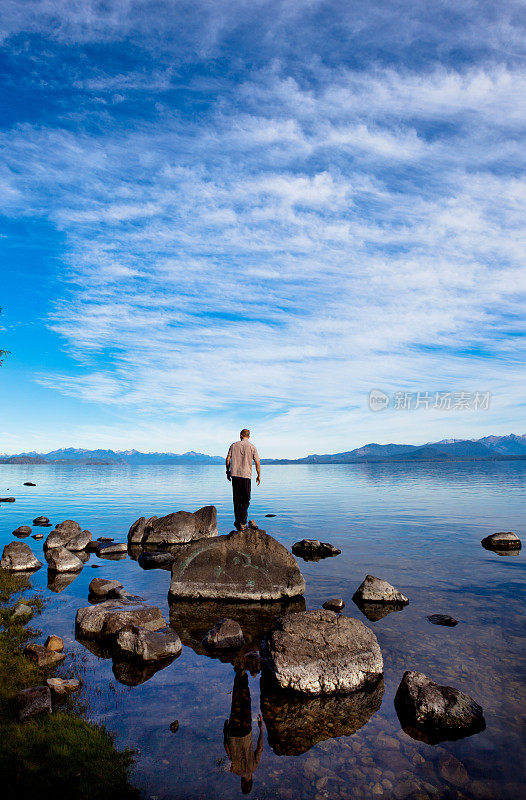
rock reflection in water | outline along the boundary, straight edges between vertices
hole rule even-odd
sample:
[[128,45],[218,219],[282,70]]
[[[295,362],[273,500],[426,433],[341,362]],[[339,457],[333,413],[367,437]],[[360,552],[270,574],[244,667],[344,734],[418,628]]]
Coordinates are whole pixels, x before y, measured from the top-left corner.
[[368,620],[374,622],[381,620],[393,612],[399,612],[406,608],[407,604],[374,602],[357,602],[353,597],[353,601]]
[[81,571],[70,573],[60,573],[48,570],[48,577],[47,588],[54,593],[60,593],[75,581],[81,573]]
[[306,752],[319,742],[338,737],[351,735],[363,727],[380,708],[384,692],[384,683],[383,678],[372,688],[344,695],[309,697],[277,689],[266,676],[261,679],[261,709],[267,732],[269,745],[277,755],[297,756]]
[[135,686],[144,683],[154,676],[159,671],[170,665],[175,659],[175,657],[161,661],[151,662],[143,662],[135,660],[120,659],[113,661],[113,673],[118,682],[127,686]]
[[167,667],[175,660],[176,656],[155,662],[143,662],[139,660],[129,659],[124,659],[121,657],[117,657],[109,642],[105,644],[103,640],[99,640],[82,637],[77,634],[76,639],[78,642],[98,658],[105,659],[113,659],[113,664],[112,668],[115,678],[122,684],[128,686],[136,686],[147,681],[151,678],[159,671]]
[[[298,598],[289,602],[241,603],[206,601],[178,601],[170,597],[170,624],[177,632],[183,644],[192,648],[196,654],[220,659],[222,661],[244,666],[244,656],[254,651],[258,651],[261,641],[271,629],[276,619],[282,615],[305,610],[305,598]],[[222,618],[233,619],[239,623],[243,632],[245,643],[240,649],[233,652],[212,651],[203,645],[203,637]]]

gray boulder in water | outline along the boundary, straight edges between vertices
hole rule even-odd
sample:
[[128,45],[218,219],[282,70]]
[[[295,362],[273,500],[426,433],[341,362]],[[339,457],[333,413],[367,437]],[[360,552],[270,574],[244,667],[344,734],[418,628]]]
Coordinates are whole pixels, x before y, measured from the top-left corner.
[[58,546],[45,551],[45,556],[48,563],[48,568],[53,572],[77,572],[83,569],[83,561],[76,555],[64,547]]
[[326,610],[314,610],[286,615],[278,620],[262,649],[262,653],[267,669],[281,688],[314,695],[345,693],[354,691],[375,683],[383,675],[383,659],[375,634],[360,621]]
[[156,631],[167,627],[167,623],[158,607],[149,606],[138,602],[121,600],[107,600],[101,603],[78,609],[75,624],[76,636],[90,638],[105,637],[115,637],[121,629],[127,626],[138,626],[151,631]]
[[170,594],[175,597],[191,599],[223,599],[252,601],[263,600],[275,600],[302,595],[305,590],[305,582],[294,558],[285,547],[270,536],[260,531],[247,530],[193,542],[179,548],[172,569]]
[[194,513],[183,511],[172,513],[160,518],[153,517],[148,520],[139,519],[131,526],[128,536],[128,543],[139,543],[143,545],[176,544],[184,543],[203,538],[214,537],[218,535],[217,522],[217,512],[215,506],[205,506]]
[[490,550],[504,551],[509,550],[521,550],[521,540],[514,532],[508,531],[510,532],[498,532],[488,536],[481,540],[481,543],[484,548]]
[[26,537],[30,535],[33,529],[29,526],[19,526],[18,528],[12,531],[12,534],[17,537],[21,538]]
[[64,547],[71,551],[76,551],[85,550],[92,538],[91,532],[86,530],[82,532],[80,524],[72,520],[66,520],[57,525],[54,530],[50,532],[44,544],[44,549],[49,549],[59,547]]
[[24,542],[17,541],[11,542],[4,547],[2,558],[0,562],[0,568],[13,572],[18,571],[32,571],[40,568],[42,564],[34,555],[29,546]]
[[385,580],[376,577],[371,575],[367,575],[363,582],[358,588],[353,596],[354,601],[358,606],[362,603],[393,603],[397,605],[406,605],[410,602],[407,597]]
[[394,703],[403,730],[416,739],[433,744],[446,740],[454,740],[483,731],[486,727],[482,708],[468,695],[453,687],[438,685],[422,673],[414,671],[406,671],[397,690]]
[[122,656],[133,657],[146,661],[157,661],[178,656],[182,650],[182,643],[177,633],[170,626],[156,631],[149,630],[139,626],[126,626],[118,632],[116,640],[116,647]]

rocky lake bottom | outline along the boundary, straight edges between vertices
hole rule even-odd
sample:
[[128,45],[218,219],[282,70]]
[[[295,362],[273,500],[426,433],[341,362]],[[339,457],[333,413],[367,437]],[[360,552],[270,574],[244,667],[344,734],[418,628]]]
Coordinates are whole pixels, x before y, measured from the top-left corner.
[[[170,572],[164,569],[143,570],[129,552],[113,557],[90,556],[80,573],[48,575],[40,539],[24,538],[44,566],[31,576],[32,589],[42,591],[46,606],[38,622],[43,638],[54,633],[64,639],[67,658],[57,672],[74,669],[83,679],[82,697],[92,721],[103,722],[116,737],[116,746],[136,748],[132,781],[148,799],[230,798],[249,794],[254,798],[374,799],[516,800],[524,794],[524,736],[525,704],[524,591],[526,580],[524,550],[502,556],[481,547],[480,539],[497,531],[514,531],[525,541],[525,462],[457,463],[445,464],[295,465],[265,467],[261,488],[254,485],[249,516],[288,549],[300,539],[320,539],[338,547],[342,554],[315,562],[296,558],[306,583],[304,599],[293,601],[293,610],[320,608],[331,597],[341,597],[346,603],[343,613],[361,620],[376,633],[384,659],[384,678],[369,694],[310,698],[279,694],[254,668],[243,685],[243,704],[250,702],[254,749],[258,736],[258,713],[263,719],[263,746],[251,786],[230,771],[223,726],[230,714],[236,673],[230,660],[211,657],[200,641],[220,617],[239,615],[243,629],[255,644],[283,609],[279,602],[244,608],[169,599]],[[15,503],[0,504],[0,546],[13,540],[12,531],[43,514],[53,523],[74,519],[94,534],[126,542],[128,528],[137,518],[216,505],[220,534],[232,529],[231,490],[221,466],[140,467],[45,465],[4,465],[0,467],[0,495],[16,497]],[[182,639],[183,653],[169,663],[146,668],[111,661],[107,653],[74,639],[77,608],[88,605],[88,585],[94,577],[117,579],[129,591],[158,606]],[[461,689],[483,706],[486,730],[465,738],[431,745],[403,732],[394,705],[394,695],[406,669],[422,672],[438,683]],[[389,581],[409,598],[409,606],[369,620],[351,598],[367,573]],[[454,627],[432,625],[427,616],[448,613],[460,622]],[[51,528],[33,527],[33,532],[47,535]]]

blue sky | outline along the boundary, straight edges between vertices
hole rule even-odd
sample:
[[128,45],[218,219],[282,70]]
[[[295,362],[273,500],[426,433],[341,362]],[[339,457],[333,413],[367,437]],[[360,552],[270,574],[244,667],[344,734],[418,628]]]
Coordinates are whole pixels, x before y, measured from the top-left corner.
[[[0,451],[46,450],[61,446],[222,453],[241,427],[249,426],[264,456],[289,456],[344,450],[369,442],[414,442],[524,431],[525,157],[526,84],[523,3],[462,0],[439,2],[335,2],[316,0],[194,0],[190,2],[119,0],[4,0],[0,22],[2,262],[0,347],[13,351],[0,370]],[[393,392],[491,392],[490,409],[368,410],[369,390]]]

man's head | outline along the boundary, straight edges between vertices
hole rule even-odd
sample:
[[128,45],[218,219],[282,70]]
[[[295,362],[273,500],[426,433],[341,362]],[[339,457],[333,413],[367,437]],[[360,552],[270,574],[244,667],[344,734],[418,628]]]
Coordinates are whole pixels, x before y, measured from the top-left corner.
[[248,439],[250,436],[250,431],[247,429],[242,429],[240,432],[240,438],[243,439]]

